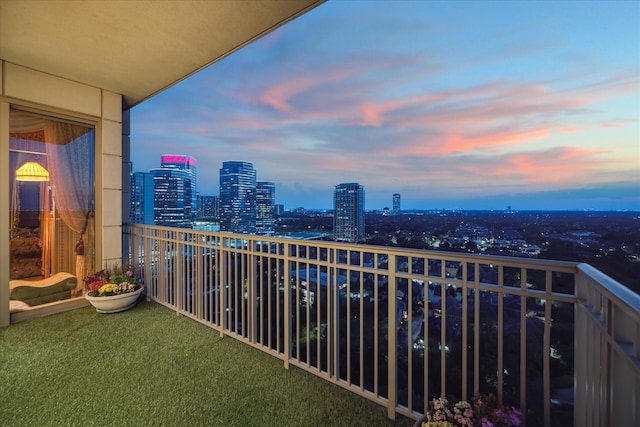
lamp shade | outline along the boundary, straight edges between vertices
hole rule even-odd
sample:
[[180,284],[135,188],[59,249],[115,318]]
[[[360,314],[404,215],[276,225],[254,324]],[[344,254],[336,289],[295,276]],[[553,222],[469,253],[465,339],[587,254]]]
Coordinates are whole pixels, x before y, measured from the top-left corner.
[[16,180],[21,181],[49,181],[49,172],[42,166],[36,162],[25,162],[21,167],[16,170]]

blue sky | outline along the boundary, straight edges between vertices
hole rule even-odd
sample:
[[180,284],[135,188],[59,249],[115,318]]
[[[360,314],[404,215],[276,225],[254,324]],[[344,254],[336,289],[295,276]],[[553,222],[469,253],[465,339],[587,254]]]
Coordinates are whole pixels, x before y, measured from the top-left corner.
[[198,161],[198,191],[204,195],[217,195],[222,161],[237,160],[253,162],[259,180],[276,182],[276,201],[288,208],[331,208],[334,185],[356,181],[365,186],[367,210],[392,206],[392,193],[401,193],[403,209],[517,209],[623,209],[640,210],[640,2],[634,1],[444,1],[331,1],[326,3],[193,76],[132,109],[131,154],[135,172],[158,167],[161,154],[187,154]]

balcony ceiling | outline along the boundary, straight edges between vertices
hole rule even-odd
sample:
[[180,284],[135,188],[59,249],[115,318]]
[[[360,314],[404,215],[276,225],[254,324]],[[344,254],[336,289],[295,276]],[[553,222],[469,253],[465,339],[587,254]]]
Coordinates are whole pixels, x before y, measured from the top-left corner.
[[0,0],[0,58],[9,62],[122,94],[130,107],[135,105],[224,57],[320,4],[325,0],[216,0],[163,1],[145,0],[115,1],[93,0],[82,1],[70,0],[25,1],[13,0]]

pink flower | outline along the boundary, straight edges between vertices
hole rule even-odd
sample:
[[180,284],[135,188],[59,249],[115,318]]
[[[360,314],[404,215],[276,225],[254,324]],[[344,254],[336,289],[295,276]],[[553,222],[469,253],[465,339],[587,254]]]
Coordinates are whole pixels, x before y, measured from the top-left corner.
[[429,421],[441,422],[462,427],[467,426],[471,427],[475,425],[484,427],[507,426],[521,426],[521,412],[512,406],[508,407],[497,401],[496,397],[492,394],[476,396],[472,402],[462,401],[455,404],[452,409],[447,399],[441,398],[433,399],[431,404],[433,409],[427,412],[427,417]]
[[127,270],[129,271],[126,271],[126,275],[130,277],[133,276],[133,272],[131,270]]

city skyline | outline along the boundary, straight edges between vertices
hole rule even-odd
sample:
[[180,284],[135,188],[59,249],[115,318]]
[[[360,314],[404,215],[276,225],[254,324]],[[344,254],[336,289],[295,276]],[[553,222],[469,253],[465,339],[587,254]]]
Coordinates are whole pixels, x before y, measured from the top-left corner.
[[402,209],[468,209],[563,210],[567,209],[640,210],[640,88],[640,29],[636,28],[640,2],[328,2],[133,109],[131,151],[134,171],[150,170],[162,153],[187,152],[199,160],[199,193],[214,196],[219,185],[217,171],[224,161],[245,161],[253,163],[263,179],[276,183],[277,202],[288,208],[331,209],[333,188],[339,182],[359,182],[367,188],[367,210],[392,206],[392,194],[402,194]]

